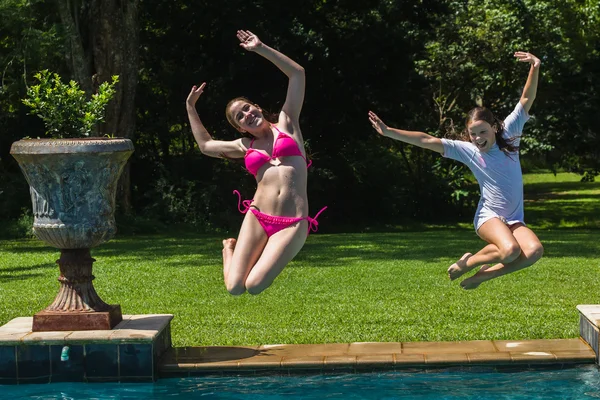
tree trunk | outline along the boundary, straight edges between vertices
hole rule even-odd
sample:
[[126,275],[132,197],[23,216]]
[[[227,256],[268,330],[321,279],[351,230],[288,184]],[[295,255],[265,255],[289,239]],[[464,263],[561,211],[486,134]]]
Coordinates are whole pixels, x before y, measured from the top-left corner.
[[[109,103],[106,110],[105,122],[98,127],[98,135],[125,137],[133,140],[135,129],[135,96],[138,78],[139,55],[138,0],[57,0],[62,21],[66,31],[71,51],[67,56],[75,78],[89,95],[95,92],[99,84],[111,80],[113,75],[120,75],[115,96]],[[129,164],[127,164],[120,179],[117,200],[121,210],[127,213],[131,212],[131,197]]]

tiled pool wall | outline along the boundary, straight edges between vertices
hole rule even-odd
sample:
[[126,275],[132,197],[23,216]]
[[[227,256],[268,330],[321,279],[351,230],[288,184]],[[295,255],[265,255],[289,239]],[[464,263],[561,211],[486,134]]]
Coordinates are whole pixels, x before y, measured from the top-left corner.
[[[158,361],[171,346],[170,321],[173,315],[151,315],[147,316],[124,316],[124,320],[111,331],[41,332],[32,333],[30,329],[31,318],[21,318],[0,328],[0,384],[17,383],[42,383],[64,381],[102,382],[107,381],[153,381],[157,379]],[[60,361],[64,346],[68,346],[68,360]]]

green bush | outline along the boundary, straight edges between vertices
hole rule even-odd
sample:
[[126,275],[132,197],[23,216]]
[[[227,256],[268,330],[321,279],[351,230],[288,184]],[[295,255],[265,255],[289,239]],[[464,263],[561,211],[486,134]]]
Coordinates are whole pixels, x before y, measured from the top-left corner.
[[18,219],[8,220],[0,220],[0,240],[11,239],[33,238],[34,236],[32,227],[34,219],[30,209],[22,208],[20,217]]
[[112,98],[116,91],[115,86],[118,81],[118,76],[112,76],[112,83],[105,82],[100,85],[97,93],[92,95],[90,100],[75,81],[71,80],[68,84],[64,84],[57,73],[52,73],[47,70],[43,70],[34,75],[39,80],[39,84],[29,87],[27,91],[27,96],[22,102],[32,109],[31,113],[39,116],[45,123],[48,135],[54,138],[69,138],[85,136],[90,136],[96,124],[104,120],[104,112],[107,104]]

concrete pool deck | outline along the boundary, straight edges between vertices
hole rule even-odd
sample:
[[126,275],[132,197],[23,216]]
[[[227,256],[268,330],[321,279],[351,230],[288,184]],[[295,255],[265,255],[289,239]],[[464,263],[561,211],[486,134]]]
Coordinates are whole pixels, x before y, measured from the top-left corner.
[[[514,367],[521,368],[545,366],[563,367],[576,364],[597,364],[600,317],[600,305],[579,305],[580,337],[567,339],[513,340],[484,340],[445,342],[367,342],[320,344],[279,344],[247,346],[225,346],[171,347],[171,314],[123,316],[123,321],[112,330],[88,331],[32,332],[33,317],[15,318],[0,328],[0,384],[15,383],[39,383],[61,381],[101,382],[106,381],[153,381],[161,377],[183,376],[220,373],[271,373],[282,374],[305,371],[314,373],[347,372],[417,368],[423,369],[445,367]],[[65,350],[68,361],[62,360]]]
[[314,344],[245,346],[233,347],[189,347],[168,349],[159,365],[159,373],[163,376],[188,374],[193,375],[205,373],[238,373],[258,371],[284,373],[296,370],[319,371],[355,371],[385,369],[486,366],[507,366],[524,367],[545,365],[564,366],[571,364],[599,363],[599,352],[600,305],[578,305],[577,309],[580,316],[580,337],[571,339],[509,340],[485,340],[446,342],[404,342],[388,343],[374,342],[331,344]]
[[400,342],[392,343],[370,342],[334,344],[311,344],[222,347],[217,346],[172,348],[167,351],[159,364],[159,372],[161,376],[210,373],[237,373],[258,371],[284,373],[296,370],[329,371],[351,371],[385,369],[486,366],[508,366],[523,367],[545,365],[565,366],[571,364],[598,363],[599,347],[600,305],[578,305],[577,309],[580,316],[580,337],[571,339],[509,340],[485,340],[446,342]]
[[405,342],[389,343],[373,342],[334,344],[322,344],[274,345],[230,347],[196,347],[174,348],[168,351],[159,366],[160,375],[258,371],[282,373],[298,370],[333,371],[351,371],[362,370],[445,367],[454,366],[521,366],[551,364],[557,365],[591,363],[595,363],[595,352],[582,339],[571,339],[529,340],[520,341],[498,340],[486,340],[447,342]]

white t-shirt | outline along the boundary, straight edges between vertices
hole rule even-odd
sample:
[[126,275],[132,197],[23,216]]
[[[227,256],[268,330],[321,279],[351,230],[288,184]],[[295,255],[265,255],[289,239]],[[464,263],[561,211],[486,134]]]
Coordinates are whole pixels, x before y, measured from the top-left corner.
[[[498,148],[497,144],[493,145],[488,152],[482,153],[479,148],[470,142],[445,139],[441,139],[444,147],[444,156],[461,162],[468,166],[475,176],[479,184],[481,196],[474,219],[474,225],[477,232],[483,223],[492,218],[499,217],[509,225],[519,222],[524,224],[523,195],[523,187],[522,174],[518,152],[506,154]],[[505,128],[503,138],[513,138],[512,144],[518,146],[524,125],[529,118],[520,101],[513,111],[504,121]]]

